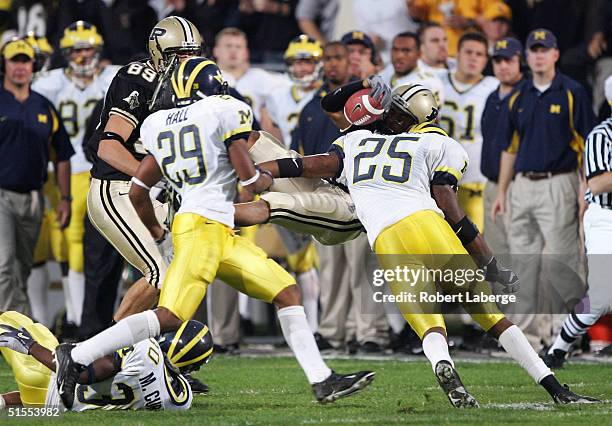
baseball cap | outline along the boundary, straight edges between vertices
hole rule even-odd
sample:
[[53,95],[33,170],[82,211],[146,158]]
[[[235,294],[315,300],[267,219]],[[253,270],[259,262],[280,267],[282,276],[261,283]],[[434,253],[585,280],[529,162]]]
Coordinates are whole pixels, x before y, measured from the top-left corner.
[[34,48],[24,40],[18,39],[16,40],[11,40],[5,44],[2,50],[3,57],[6,59],[11,59],[19,55],[25,55],[29,58],[33,60],[35,56]]
[[512,19],[512,12],[509,6],[502,2],[498,1],[489,4],[484,10],[483,17],[487,20],[503,19],[509,21]]
[[507,59],[511,58],[515,55],[521,55],[523,50],[523,45],[516,39],[511,37],[507,37],[497,41],[495,44],[492,56],[493,58],[498,57],[502,57]]
[[612,75],[605,80],[605,96],[607,101],[611,106],[612,104]]
[[361,31],[352,31],[343,35],[341,39],[341,43],[345,45],[354,44],[361,44],[370,49],[375,50],[374,44],[372,40],[368,35]]
[[526,44],[527,49],[531,49],[536,46],[542,46],[546,48],[557,48],[557,40],[554,34],[549,30],[543,28],[539,28],[534,30],[529,33]]

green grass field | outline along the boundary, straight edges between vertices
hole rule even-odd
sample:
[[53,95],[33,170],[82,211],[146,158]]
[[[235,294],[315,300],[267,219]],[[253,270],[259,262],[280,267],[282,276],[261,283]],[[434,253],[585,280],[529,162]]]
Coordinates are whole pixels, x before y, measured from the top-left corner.
[[[457,366],[464,382],[479,401],[482,408],[470,410],[453,409],[436,384],[429,364],[423,361],[406,362],[401,360],[365,361],[332,359],[328,361],[332,368],[344,372],[366,369],[376,370],[377,377],[371,386],[359,394],[329,405],[319,405],[313,401],[313,396],[297,363],[291,358],[243,358],[218,356],[197,375],[212,387],[210,395],[196,397],[189,412],[107,412],[69,413],[57,419],[47,418],[43,421],[59,424],[134,425],[201,425],[342,424],[389,424],[393,423],[438,424],[446,423],[495,424],[519,423],[600,425],[612,423],[612,403],[584,406],[559,407],[552,404],[546,392],[538,386],[516,365],[507,361],[475,362],[457,360]],[[573,363],[558,374],[559,379],[576,391],[606,400],[612,400],[612,365]],[[17,389],[10,370],[3,359],[0,363],[0,393]],[[8,419],[0,415],[0,424],[41,424],[41,419]]]

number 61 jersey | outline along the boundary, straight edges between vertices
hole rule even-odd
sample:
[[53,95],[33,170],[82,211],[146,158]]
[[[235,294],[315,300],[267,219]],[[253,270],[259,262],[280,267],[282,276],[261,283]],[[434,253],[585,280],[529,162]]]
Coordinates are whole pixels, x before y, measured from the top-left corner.
[[468,167],[468,154],[458,142],[444,135],[442,130],[426,123],[415,127],[415,131],[424,131],[428,133],[405,133],[394,135],[384,135],[365,130],[353,131],[335,141],[330,150],[338,153],[342,159],[340,181],[348,187],[350,195],[355,205],[357,215],[366,229],[369,241],[372,247],[381,231],[408,216],[422,210],[431,210],[443,215],[430,194],[431,183],[456,185]]
[[155,112],[144,121],[141,128],[141,136],[145,150],[154,156],[163,174],[181,197],[181,205],[176,214],[190,212],[221,223],[231,228],[234,228],[234,209],[233,202],[236,190],[236,174],[228,156],[227,149],[234,140],[242,138],[247,139],[252,128],[253,112],[247,104],[230,96],[217,95],[206,97],[188,106]]

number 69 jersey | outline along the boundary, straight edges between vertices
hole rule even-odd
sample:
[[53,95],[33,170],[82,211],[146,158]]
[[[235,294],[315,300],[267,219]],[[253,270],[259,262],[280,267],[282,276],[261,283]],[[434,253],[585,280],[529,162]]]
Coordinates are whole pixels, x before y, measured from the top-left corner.
[[[467,153],[458,142],[439,133],[406,133],[395,135],[383,135],[374,133],[368,130],[360,130],[351,132],[335,141],[330,150],[336,150],[342,159],[340,180],[345,182],[355,206],[357,215],[366,229],[369,241],[372,247],[381,231],[408,216],[422,210],[431,210],[443,215],[430,194],[431,183],[456,185],[467,168],[468,162]],[[443,133],[438,127],[434,130]]]
[[[193,397],[192,392],[187,380],[166,365],[164,355],[157,341],[153,339],[148,339],[140,342],[131,347],[120,350],[115,355],[120,358],[121,370],[114,376],[104,381],[90,385],[77,385],[75,392],[75,399],[72,411],[80,412],[94,409],[113,410],[132,410],[147,409],[186,410],[190,408]],[[50,381],[45,406],[62,406],[53,375]]]
[[164,175],[181,197],[181,205],[177,213],[194,213],[232,228],[234,227],[234,209],[233,202],[236,190],[236,174],[228,156],[227,147],[236,139],[243,138],[247,139],[252,128],[253,112],[247,104],[230,96],[219,95],[207,97],[188,106],[155,112],[144,121],[141,128],[141,136],[145,150],[154,156]]

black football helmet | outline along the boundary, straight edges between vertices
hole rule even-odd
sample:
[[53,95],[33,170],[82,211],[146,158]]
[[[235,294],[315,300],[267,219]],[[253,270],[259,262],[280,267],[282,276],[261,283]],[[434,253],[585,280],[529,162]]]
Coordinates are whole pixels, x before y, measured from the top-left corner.
[[206,325],[196,320],[190,320],[183,323],[179,329],[175,332],[164,333],[159,339],[159,343],[162,350],[167,356],[167,358],[173,366],[179,369],[181,373],[187,373],[198,370],[203,365],[209,362],[213,352],[213,341],[211,333]]
[[173,72],[171,78],[171,83],[174,94],[174,102],[176,106],[185,106],[197,101],[207,96],[220,95],[227,95],[229,92],[228,84],[224,79],[216,63],[204,57],[193,57],[183,61]]

